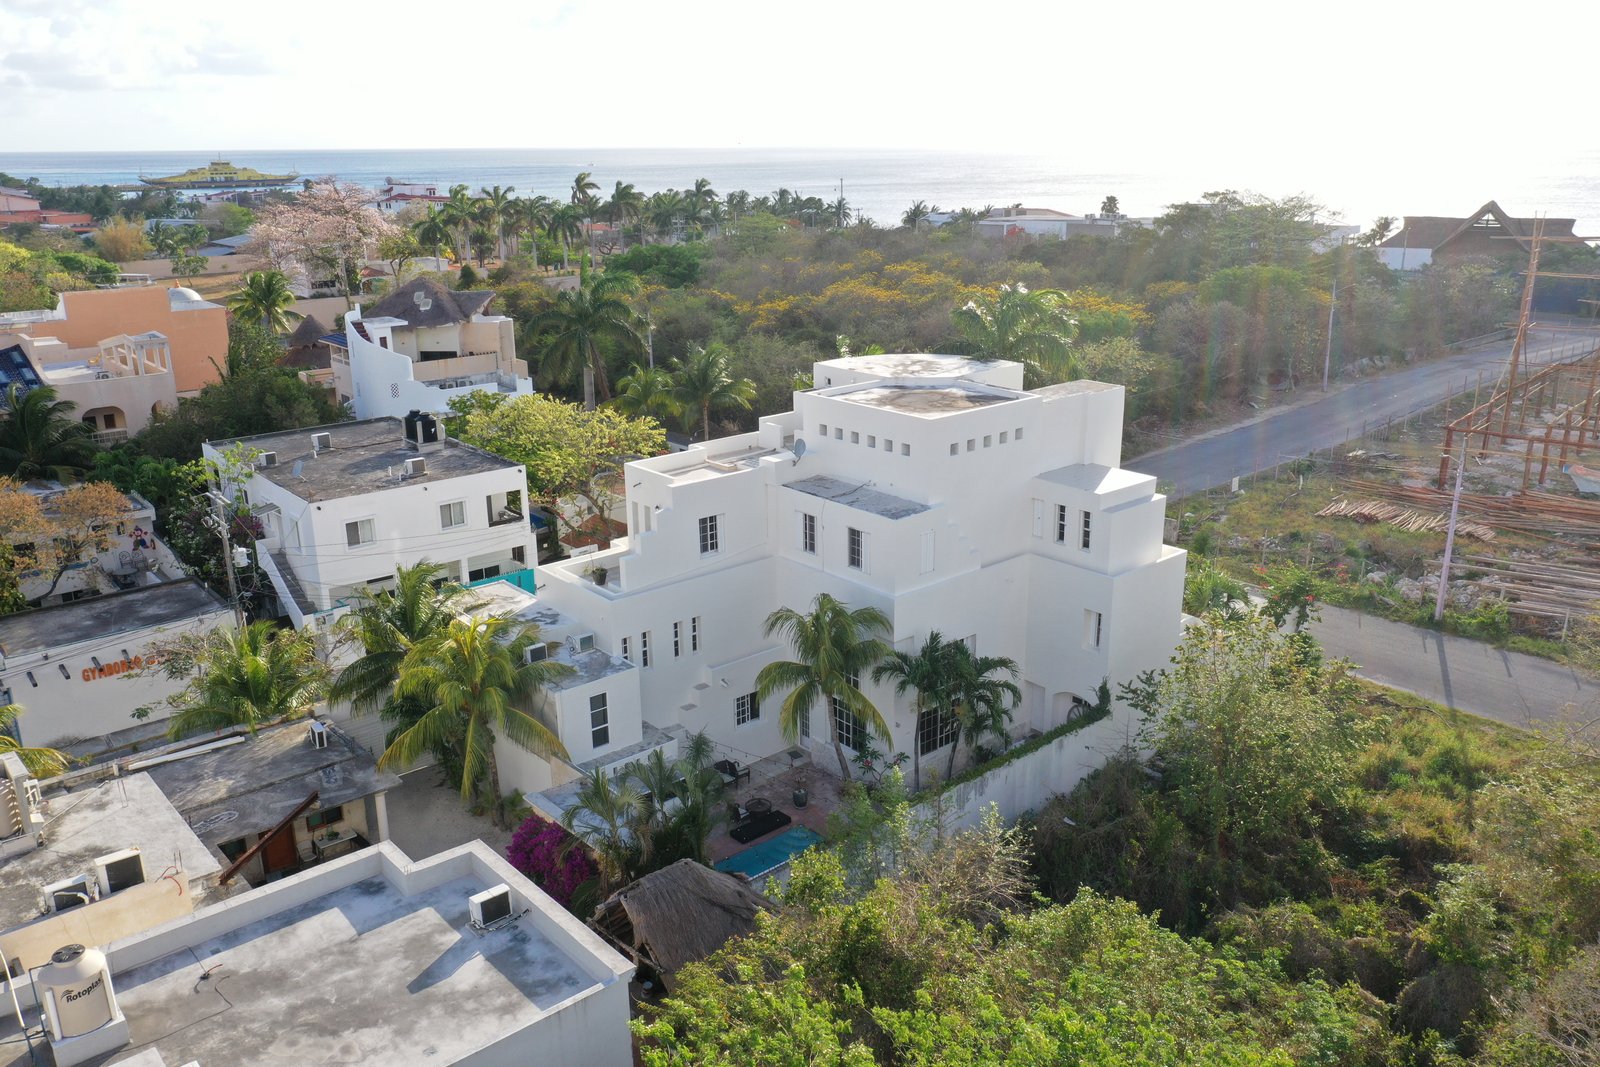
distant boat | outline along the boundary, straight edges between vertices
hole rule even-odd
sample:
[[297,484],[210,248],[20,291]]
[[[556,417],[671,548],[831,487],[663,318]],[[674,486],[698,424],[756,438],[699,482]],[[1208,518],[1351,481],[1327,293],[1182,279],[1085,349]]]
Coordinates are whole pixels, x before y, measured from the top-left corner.
[[1571,462],[1564,469],[1580,493],[1600,495],[1600,470],[1585,467]]
[[217,160],[205,166],[194,168],[177,175],[158,177],[140,176],[140,181],[151,186],[174,189],[236,189],[283,186],[298,180],[299,174],[277,175],[265,174],[248,167],[237,167],[227,161]]

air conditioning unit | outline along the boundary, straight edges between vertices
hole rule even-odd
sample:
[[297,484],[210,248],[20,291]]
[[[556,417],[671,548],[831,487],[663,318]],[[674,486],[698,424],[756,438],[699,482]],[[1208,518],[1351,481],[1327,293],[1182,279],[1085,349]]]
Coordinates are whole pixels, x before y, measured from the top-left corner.
[[140,849],[130,848],[100,857],[94,861],[99,893],[103,897],[145,882],[145,874]]
[[545,643],[537,643],[525,648],[525,662],[529,664],[545,661],[550,657],[550,646]]
[[320,749],[326,749],[329,744],[329,732],[327,726],[320,722],[313,721],[308,727],[308,736],[313,748]]
[[331,449],[332,445],[331,433],[327,432],[319,432],[311,434],[311,440],[313,451],[318,452]]
[[575,653],[584,653],[593,651],[595,647],[595,637],[593,633],[586,633],[569,637],[567,642],[569,649]]
[[478,929],[488,929],[509,919],[512,914],[512,903],[509,887],[503,883],[468,898],[471,924]]
[[44,894],[52,912],[63,912],[89,903],[94,900],[93,888],[88,876],[84,875],[49,885],[44,887]]
[[426,458],[420,457],[405,459],[404,468],[404,476],[408,478],[422,475],[426,473],[427,469],[427,462]]
[[262,468],[270,468],[277,466],[277,456],[276,452],[270,451],[265,451],[258,458],[258,466]]

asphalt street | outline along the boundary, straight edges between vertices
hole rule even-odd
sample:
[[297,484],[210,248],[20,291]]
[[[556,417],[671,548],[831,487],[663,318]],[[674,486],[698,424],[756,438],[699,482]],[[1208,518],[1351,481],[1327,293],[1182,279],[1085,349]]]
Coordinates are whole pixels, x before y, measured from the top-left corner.
[[[1363,431],[1435,406],[1447,398],[1473,388],[1482,374],[1484,400],[1504,369],[1510,353],[1510,340],[1454,355],[1437,358],[1382,375],[1339,386],[1325,396],[1318,395],[1234,427],[1204,435],[1161,450],[1123,460],[1128,469],[1156,476],[1163,491],[1174,498],[1228,483],[1231,479],[1273,468],[1276,464],[1359,437]],[[1594,340],[1578,333],[1532,330],[1527,350],[1528,360],[1533,365],[1578,358]]]

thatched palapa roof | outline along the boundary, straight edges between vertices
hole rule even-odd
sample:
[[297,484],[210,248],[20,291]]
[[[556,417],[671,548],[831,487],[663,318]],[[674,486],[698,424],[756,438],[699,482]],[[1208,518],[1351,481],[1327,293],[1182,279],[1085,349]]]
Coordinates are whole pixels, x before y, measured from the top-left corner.
[[[1468,217],[1406,216],[1401,229],[1383,242],[1379,247],[1392,248],[1437,249],[1447,244],[1481,219],[1490,218],[1498,222],[1505,236],[1517,239],[1515,246],[1527,251],[1536,220],[1530,218],[1518,218],[1509,215],[1492,199]],[[1576,219],[1546,218],[1546,234],[1550,236],[1572,236]]]
[[331,365],[331,352],[322,338],[330,332],[329,328],[312,314],[303,318],[289,337],[285,354],[280,361],[281,365],[297,369],[328,369]]
[[733,937],[748,935],[755,930],[758,913],[774,906],[739,876],[717,871],[687,858],[640,878],[617,892],[597,908],[589,924],[636,961],[652,965],[659,974],[667,975],[687,964],[708,957]]
[[483,312],[497,294],[490,290],[458,291],[450,290],[431,278],[419,277],[400,286],[371,306],[362,308],[362,318],[369,319],[388,317],[403,320],[412,328],[436,327],[460,324]]

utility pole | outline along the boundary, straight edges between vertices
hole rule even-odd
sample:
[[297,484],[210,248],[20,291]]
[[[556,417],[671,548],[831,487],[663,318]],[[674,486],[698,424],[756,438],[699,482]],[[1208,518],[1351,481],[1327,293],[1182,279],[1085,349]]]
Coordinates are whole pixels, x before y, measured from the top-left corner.
[[1466,440],[1463,441],[1447,530],[1447,536],[1440,570],[1434,615],[1434,622],[1442,620],[1446,601],[1449,575],[1463,481],[1466,453]]
[[1338,288],[1336,275],[1335,274],[1330,301],[1325,354],[1324,370],[1322,380],[1322,391],[1326,393],[1329,387],[1329,383],[1334,322],[1334,316],[1337,303]]
[[[234,612],[236,627],[242,631],[245,624],[235,570],[235,550],[232,545],[229,527],[230,521],[226,513],[228,501],[220,492],[211,489],[207,494],[213,504],[217,530],[223,542],[223,556],[229,592],[230,603]],[[242,546],[236,551],[247,560],[249,551]]]

